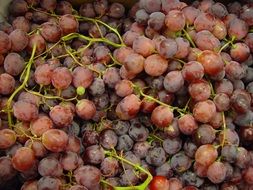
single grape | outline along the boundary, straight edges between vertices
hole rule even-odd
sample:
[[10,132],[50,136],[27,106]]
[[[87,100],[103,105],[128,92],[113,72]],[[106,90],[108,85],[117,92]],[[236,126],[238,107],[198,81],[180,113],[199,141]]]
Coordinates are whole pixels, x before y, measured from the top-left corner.
[[46,157],[42,159],[39,163],[38,167],[38,171],[41,176],[47,176],[56,177],[60,177],[63,173],[63,169],[60,162],[55,158],[53,157]]
[[64,131],[57,129],[50,129],[43,133],[42,138],[42,142],[45,147],[49,150],[53,152],[59,152],[64,151],[67,145],[68,141],[68,136]]
[[31,148],[26,147],[22,147],[18,149],[12,158],[12,163],[14,168],[19,171],[22,172],[29,170],[34,164],[35,162],[35,157],[34,153]]
[[96,186],[100,183],[101,175],[101,171],[95,167],[90,165],[85,165],[80,167],[74,171],[74,177],[77,183],[84,186],[89,189],[91,189]]
[[73,120],[73,114],[69,108],[64,106],[58,105],[56,105],[50,110],[49,115],[51,119],[58,128],[62,128],[65,127],[70,126]]
[[17,139],[16,134],[13,130],[9,129],[4,129],[0,130],[0,149],[5,149],[9,148],[13,145],[15,144],[16,140]]
[[205,144],[207,145],[201,145],[197,150],[195,154],[195,158],[196,162],[197,162],[202,165],[206,166],[210,166],[215,161],[218,156],[218,152],[217,151],[214,147],[214,146],[210,144]]
[[161,106],[156,107],[153,111],[151,115],[151,119],[152,123],[156,125],[157,127],[162,128],[168,127],[172,122],[174,116],[173,113],[169,107],[166,107],[161,105]]

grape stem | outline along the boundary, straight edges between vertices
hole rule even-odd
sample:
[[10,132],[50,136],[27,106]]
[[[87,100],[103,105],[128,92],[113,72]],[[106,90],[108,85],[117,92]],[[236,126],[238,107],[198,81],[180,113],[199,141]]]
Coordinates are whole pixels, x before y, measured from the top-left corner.
[[226,135],[225,131],[226,129],[226,125],[225,116],[224,112],[222,112],[222,116],[223,126],[223,137],[221,145],[221,147],[223,147],[225,143],[226,138],[225,134]]
[[75,38],[79,38],[89,41],[93,43],[98,42],[103,42],[115,47],[116,48],[118,48],[124,46],[123,44],[117,44],[107,39],[102,37],[103,38],[92,38],[82,35],[78,33],[73,33],[69,34],[61,38],[63,41],[67,41],[72,39]]
[[219,53],[221,53],[230,43],[232,46],[235,39],[235,37],[232,37],[232,39],[227,41],[227,43],[226,43],[220,48]]
[[192,47],[196,48],[196,46],[191,37],[185,29],[183,29],[183,31],[187,39],[190,43],[192,46]]
[[115,33],[118,37],[122,45],[122,46],[126,46],[125,45],[122,38],[117,29],[114,28],[105,23],[100,20],[91,18],[83,17],[84,16],[75,15],[76,18],[81,21],[89,21],[94,23],[98,23],[103,25]]
[[33,47],[31,56],[27,65],[26,74],[23,82],[11,95],[7,101],[7,107],[8,123],[9,127],[12,127],[13,125],[11,110],[11,105],[12,101],[16,94],[17,94],[24,88],[25,88],[26,85],[29,79],[31,67],[33,63],[34,55],[35,57],[36,48],[36,44],[34,44]]
[[[105,153],[105,155],[113,157],[132,166],[136,169],[142,172],[147,174],[148,177],[147,178],[141,185],[137,186],[121,187],[114,187],[113,186],[114,190],[146,190],[146,189],[151,181],[152,181],[153,177],[150,173],[150,172],[147,171],[139,165],[135,164],[134,164],[126,159],[122,158],[124,157],[119,156],[115,153],[113,153],[109,151],[104,151]],[[106,184],[110,186],[112,186],[109,183],[103,180],[101,180],[101,182]]]
[[184,114],[181,112],[184,112],[184,110],[177,107],[174,107],[169,105],[165,103],[160,101],[153,97],[145,94],[141,89],[141,88],[134,84],[132,84],[133,86],[137,91],[138,93],[139,91],[140,95],[148,99],[149,100],[153,101],[163,106],[169,107],[173,112],[175,110],[181,114]]
[[77,96],[73,97],[74,98],[65,99],[59,96],[51,96],[43,95],[38,92],[32,91],[25,88],[23,89],[30,93],[35,95],[38,96],[42,97],[46,99],[56,99],[67,102],[70,101],[76,100]]

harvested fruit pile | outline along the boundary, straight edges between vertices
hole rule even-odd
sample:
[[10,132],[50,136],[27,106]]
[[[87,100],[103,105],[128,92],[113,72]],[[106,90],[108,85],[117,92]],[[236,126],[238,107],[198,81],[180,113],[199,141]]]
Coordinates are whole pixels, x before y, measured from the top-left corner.
[[13,0],[9,7],[8,23],[0,23],[0,169],[0,189],[11,190],[137,190],[253,190],[253,4],[234,2],[226,6],[212,0],[194,1],[191,5],[177,0],[141,0],[129,9],[118,3],[110,3],[106,0],[96,0],[91,3],[85,3],[76,9],[68,1],[44,0]]

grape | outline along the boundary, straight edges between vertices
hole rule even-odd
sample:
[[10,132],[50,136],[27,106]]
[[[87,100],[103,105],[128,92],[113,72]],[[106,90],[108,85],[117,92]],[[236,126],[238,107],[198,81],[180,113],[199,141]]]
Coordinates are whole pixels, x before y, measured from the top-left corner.
[[40,104],[41,98],[38,96],[28,92],[21,92],[18,97],[18,100],[21,101],[27,102],[35,105],[38,107]]
[[63,169],[69,171],[75,170],[78,167],[79,163],[79,159],[78,161],[79,157],[78,154],[74,152],[67,151],[67,152],[63,154],[60,158],[60,162]]
[[89,165],[85,165],[80,167],[74,171],[74,176],[77,183],[84,186],[89,189],[91,189],[96,186],[100,183],[101,174],[100,170],[93,166]]
[[188,114],[185,114],[185,115],[179,118],[178,121],[178,126],[181,132],[186,135],[190,135],[194,133],[194,132],[198,127],[197,123],[192,115]]
[[158,31],[162,29],[164,25],[165,18],[165,14],[161,12],[154,12],[150,14],[149,17],[148,22],[148,26],[156,31]]
[[248,25],[248,26],[252,26],[253,24],[252,18],[253,20],[252,14],[252,10],[253,12],[252,6],[245,4],[247,5],[242,6],[242,9],[240,13],[240,18],[245,21]]
[[157,106],[159,107],[156,107],[153,111],[151,115],[151,119],[152,123],[156,125],[157,127],[162,128],[168,127],[172,122],[174,115],[173,117],[173,113],[169,107],[161,106]]
[[41,25],[41,34],[43,38],[49,42],[58,42],[56,41],[60,40],[61,34],[61,28],[57,25],[51,22],[46,22]]
[[6,73],[2,73],[4,74],[0,74],[0,93],[4,95],[6,95],[10,94],[14,91],[15,85],[15,79],[10,75]]
[[219,39],[214,36],[210,31],[206,30],[201,30],[201,31],[197,33],[195,38],[195,42],[197,46],[200,50],[215,50],[219,49],[221,45]]
[[253,52],[253,33],[248,33],[246,37],[245,38],[245,42],[248,47],[249,47],[251,52]]
[[92,164],[99,164],[103,161],[104,157],[105,157],[103,148],[97,145],[94,145],[87,147],[84,153],[83,158],[84,162]]
[[249,58],[250,54],[250,50],[248,46],[244,43],[237,43],[231,48],[230,53],[232,59],[239,62],[243,62],[247,60]]
[[87,88],[88,87],[92,84],[93,80],[93,75],[91,71],[83,67],[77,67],[73,70],[72,74],[72,78],[73,78],[72,82],[73,84],[76,88],[81,87]]
[[13,110],[14,116],[18,119],[22,121],[32,121],[34,119],[38,118],[38,109],[35,105],[28,102],[22,101],[17,101],[13,106]]
[[134,124],[132,124],[129,129],[128,133],[131,138],[135,141],[137,142],[141,141],[145,141],[148,137],[149,133],[148,129],[146,128],[142,125],[138,123]]
[[62,185],[62,183],[60,179],[48,176],[40,178],[37,184],[37,186],[38,190],[46,190],[44,189],[51,190],[60,190]]
[[252,167],[248,167],[245,172],[243,177],[245,181],[249,184],[253,184],[253,178],[252,174],[253,168]]
[[112,3],[108,11],[108,16],[112,17],[113,18],[119,18],[123,17],[123,16],[125,13],[125,8],[122,4],[118,3]]
[[69,2],[65,1],[61,1],[57,3],[55,10],[56,13],[60,15],[71,14],[72,12],[72,6]]
[[224,141],[224,137],[225,139],[225,144],[238,145],[239,145],[239,137],[237,133],[232,129],[227,129],[227,130],[220,132],[219,137],[219,141],[222,142]]
[[70,135],[68,139],[68,142],[66,147],[66,151],[77,152],[75,153],[80,153],[81,145],[80,139],[77,137],[73,135]]
[[64,35],[65,35],[76,32],[77,31],[79,26],[78,22],[74,16],[70,14],[66,14],[62,16],[61,16],[59,20],[59,25],[61,28]]
[[216,53],[212,51],[208,50],[204,50],[198,58],[197,61],[201,63],[203,66],[206,74],[213,75],[217,74],[222,71],[222,70],[224,66],[223,62],[220,56]]
[[226,174],[226,168],[222,162],[215,162],[213,163],[208,167],[207,174],[208,179],[212,182],[216,184],[216,183],[220,183],[225,180]]
[[92,119],[92,118],[95,114],[96,112],[96,108],[93,102],[89,100],[85,99],[83,99],[79,101],[76,106],[76,111],[77,115],[83,119],[87,120]]
[[102,174],[107,177],[112,177],[116,176],[119,171],[119,164],[117,160],[113,158],[109,157],[106,158],[102,161],[100,169]]
[[45,9],[52,12],[56,7],[57,2],[55,1],[57,0],[51,0],[53,1],[47,0],[41,0],[40,2],[40,6]]
[[159,55],[157,54],[153,54],[146,58],[145,62],[144,63],[144,69],[147,74],[151,76],[159,76],[163,74],[167,69],[168,65],[168,61]]
[[146,157],[147,155],[147,153],[150,147],[151,147],[149,143],[146,141],[141,141],[143,142],[138,142],[134,144],[133,151],[135,155],[142,159]]
[[199,81],[195,81],[191,83],[190,84],[188,88],[189,93],[193,99],[193,100],[198,101],[204,101],[208,99],[210,97],[211,93],[211,88],[208,82],[204,80],[197,80]]
[[149,149],[147,154],[146,159],[145,157],[147,163],[152,165],[155,166],[160,166],[165,163],[166,159],[166,155],[164,149],[160,147],[156,147]]
[[175,39],[178,47],[177,53],[175,55],[176,58],[181,59],[186,58],[189,53],[190,45],[189,41],[181,37],[179,37]]
[[108,8],[108,1],[106,0],[95,0],[93,4],[94,6],[95,12],[100,16],[104,15],[106,12]]
[[143,36],[140,36],[136,38],[133,42],[133,43],[132,47],[135,52],[143,56],[143,57],[147,57],[151,55],[154,52],[155,48],[153,41],[148,38],[147,38]]
[[170,189],[176,190],[180,190],[184,187],[183,186],[182,182],[178,179],[174,177],[172,178],[170,178],[169,181],[169,185]]
[[161,7],[161,0],[141,0],[139,4],[140,8],[144,8],[148,13],[152,13],[158,11],[160,11]]
[[[79,12],[81,16],[93,18],[97,15],[96,14],[92,3],[85,3],[81,5],[79,9]],[[70,12],[69,14],[71,14]]]
[[201,31],[202,30],[207,30],[211,32],[212,32],[213,29],[215,24],[215,17],[212,15],[208,13],[200,13],[196,18],[194,22],[194,27],[197,32]]
[[39,140],[33,141],[29,139],[29,140],[26,141],[25,144],[26,147],[30,147],[33,151],[36,157],[40,158],[45,156],[48,153],[46,149],[42,143],[43,142],[37,141]]
[[196,18],[200,12],[200,10],[195,8],[196,7],[190,6],[186,6],[186,7],[182,9],[182,11],[183,13],[187,24],[192,25],[194,22]]
[[237,149],[237,153],[235,165],[239,167],[240,168],[247,168],[248,164],[249,164],[250,160],[249,152],[243,147],[238,147]]
[[4,64],[4,68],[6,72],[7,73],[13,76],[17,76],[18,75],[22,72],[25,67],[25,62],[24,60],[19,54],[15,53],[10,53],[5,57]]
[[237,150],[236,146],[232,145],[224,145],[226,146],[222,147],[221,154],[222,158],[226,161],[230,163],[234,163],[236,160],[237,154]]
[[249,93],[248,94],[245,90],[241,90],[239,89],[234,91],[231,97],[231,104],[232,106],[235,110],[236,111],[240,113],[244,113],[247,112],[248,108],[250,107],[251,101],[251,97]]
[[60,163],[56,158],[52,157],[45,157],[47,158],[43,158],[39,163],[38,167],[38,171],[41,176],[47,176],[56,177],[60,177],[63,173],[63,169]]
[[73,120],[73,115],[71,111],[68,107],[60,106],[62,105],[56,105],[58,106],[54,106],[49,113],[50,117],[54,123],[58,128],[61,128],[71,125],[71,124]]
[[44,52],[42,51],[44,51],[46,47],[46,43],[43,37],[39,34],[31,34],[33,35],[29,36],[29,42],[26,48],[26,50],[30,53],[32,53],[32,50],[36,43],[36,53],[34,54],[38,55],[42,53]]
[[133,93],[133,89],[132,82],[128,80],[122,80],[118,82],[115,86],[115,91],[118,96],[123,97],[127,96]]
[[14,168],[19,171],[22,172],[29,170],[33,165],[35,162],[35,156],[33,151],[29,148],[25,147],[22,147],[18,149],[12,158],[12,163]]
[[228,30],[228,34],[231,38],[234,37],[238,40],[240,40],[244,38],[247,34],[248,30],[248,26],[245,21],[244,21],[240,19],[236,18],[234,19],[229,23]]
[[226,7],[226,6],[221,3],[216,3],[212,5],[210,9],[213,15],[214,15],[219,18],[224,18],[227,14],[228,16],[228,11]]
[[27,33],[29,32],[31,28],[31,24],[30,24],[29,20],[28,20],[23,16],[18,16],[20,17],[16,17],[13,21],[12,23],[14,31],[15,29],[19,29]]
[[170,189],[170,185],[169,180],[162,176],[154,176],[154,177],[151,182],[150,185],[150,190],[168,190]]
[[95,48],[93,52],[94,56],[96,60],[96,61],[101,62],[105,64],[109,63],[111,58],[110,57],[109,55],[108,55],[110,51],[109,48],[108,48],[105,46],[99,46]]
[[207,124],[202,124],[204,125],[200,125],[198,129],[196,131],[194,135],[195,137],[195,139],[197,143],[202,145],[205,144],[209,144],[213,143],[214,139],[215,141],[216,136],[215,131],[212,126]]
[[0,149],[5,149],[9,148],[13,145],[15,144],[17,136],[16,138],[16,136],[15,132],[13,130],[7,129],[3,129],[1,130],[0,131]]
[[192,186],[186,186],[188,187],[192,187],[194,188],[202,186],[202,185],[204,182],[204,180],[203,179],[198,177],[195,173],[188,171],[184,173],[182,177],[185,184],[190,185],[194,185]]
[[11,49],[16,52],[20,52],[25,49],[25,48],[28,44],[29,39],[27,34],[22,30],[18,29],[17,29],[13,31],[9,34],[9,38],[11,42]]
[[139,180],[139,179],[134,170],[130,169],[128,169],[124,171],[120,177],[121,177],[120,182],[123,186],[133,186],[137,184]]
[[42,142],[45,147],[49,150],[53,152],[59,152],[64,151],[66,146],[68,142],[68,136],[64,131],[57,129],[50,129],[43,133],[42,138]]
[[192,82],[196,80],[201,79],[204,75],[204,67],[199,62],[195,61],[191,61],[185,64],[184,65],[182,70],[182,74],[185,80],[190,81],[188,82]]
[[206,166],[210,166],[213,162],[214,164],[214,162],[218,156],[218,152],[217,151],[214,147],[214,146],[210,144],[205,144],[207,145],[201,145],[197,150],[195,154],[195,158],[196,162],[200,164]]
[[129,120],[135,117],[139,111],[140,109],[141,104],[140,100],[136,95],[132,94],[127,96],[119,102],[116,108],[116,113],[118,117],[122,120]]
[[212,33],[214,36],[220,40],[224,39],[227,35],[227,30],[226,26],[224,22],[218,19],[216,19],[214,27]]
[[15,169],[13,167],[12,163],[11,158],[10,158],[6,156],[1,156],[0,159],[0,167],[1,171],[2,171],[0,175],[1,179],[1,183],[3,178],[5,180],[7,180],[5,181],[12,179],[17,173]]
[[170,38],[166,38],[168,39],[162,39],[158,44],[156,48],[158,52],[162,57],[167,58],[165,59],[171,58],[177,53],[178,49],[178,48],[177,44],[175,40]]
[[181,11],[177,10],[173,10],[169,11],[165,18],[165,24],[167,28],[171,31],[175,32],[179,31],[183,29],[185,25],[185,19],[184,15]]
[[113,121],[112,125],[112,129],[114,130],[117,135],[123,135],[127,133],[130,126],[129,122],[127,121],[116,120],[114,121]]
[[52,73],[51,80],[53,86],[57,89],[64,89],[69,88],[67,87],[71,84],[72,80],[72,76],[69,70],[65,67],[57,67],[57,69],[56,67]]
[[186,155],[191,158],[194,158],[195,153],[197,149],[197,145],[192,142],[189,140],[187,140],[184,144],[183,148],[185,152]]
[[227,111],[230,107],[230,100],[228,95],[223,93],[220,93],[216,94],[213,100],[216,106],[217,111]]
[[182,140],[179,138],[168,138],[164,140],[163,143],[163,148],[167,154],[168,153],[169,155],[173,155],[177,153],[182,147]]
[[115,147],[117,145],[118,139],[117,135],[116,134],[113,130],[107,129],[108,130],[103,130],[100,134],[99,140],[100,138],[100,143],[103,147],[107,149],[111,149]]
[[184,80],[182,74],[182,72],[180,71],[172,71],[168,73],[165,77],[163,82],[164,86],[164,87],[168,92],[173,93],[177,92],[184,84]]
[[26,1],[22,0],[13,0],[10,4],[9,8],[10,14],[14,15],[15,16],[24,15],[28,10],[28,6]]
[[118,143],[116,147],[117,150],[122,150],[127,151],[131,150],[134,144],[134,142],[129,136],[125,134],[126,135],[123,135],[119,136],[118,141]]

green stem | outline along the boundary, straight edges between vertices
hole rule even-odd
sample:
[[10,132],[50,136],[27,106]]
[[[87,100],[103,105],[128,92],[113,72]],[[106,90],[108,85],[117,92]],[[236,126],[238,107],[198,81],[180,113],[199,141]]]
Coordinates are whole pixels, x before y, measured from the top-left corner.
[[184,28],[183,31],[187,39],[190,43],[192,46],[192,47],[196,48],[196,46],[192,39],[188,33]]
[[[113,186],[114,190],[146,190],[146,189],[151,181],[152,181],[153,177],[150,173],[150,172],[147,171],[140,166],[136,164],[134,164],[131,162],[127,160],[122,157],[121,157],[116,154],[109,151],[104,151],[105,153],[105,155],[114,157],[115,158],[132,166],[136,169],[137,169],[142,172],[147,174],[148,176],[147,178],[141,185],[137,186],[121,187],[114,187]],[[104,181],[104,180],[101,180],[101,182],[103,182],[104,184],[104,182],[108,185],[110,185],[109,183]]]
[[114,28],[105,23],[100,20],[91,18],[84,17],[77,15],[74,16],[79,20],[84,21],[89,21],[94,23],[95,22],[96,22],[103,25],[115,33],[118,37],[123,47],[124,46],[125,46],[122,38],[117,29]]
[[182,113],[184,110],[177,107],[174,107],[169,105],[165,103],[160,101],[153,97],[145,94],[139,87],[133,84],[132,83],[133,87],[137,90],[138,93],[139,91],[140,95],[148,99],[149,100],[153,101],[161,105],[168,107],[173,111],[175,110],[179,112],[180,113]]
[[116,48],[118,48],[123,46],[125,46],[121,44],[117,44],[107,39],[102,37],[103,38],[92,38],[82,35],[78,33],[72,33],[70,34],[69,34],[61,38],[63,41],[67,41],[72,39],[75,38],[79,38],[89,41],[93,43],[97,42],[101,42],[106,43]]
[[70,99],[65,99],[59,96],[53,96],[43,95],[38,92],[27,90],[29,89],[24,88],[26,91],[37,96],[44,97],[42,98],[49,99],[56,99],[67,102],[71,101],[76,100],[77,97],[69,98]]
[[27,65],[26,74],[23,82],[11,95],[7,101],[7,107],[8,123],[9,127],[12,127],[13,126],[11,110],[11,105],[12,101],[16,94],[18,94],[26,85],[29,79],[31,67],[33,62],[36,50],[36,44],[34,44],[32,51],[32,52],[31,56]]

